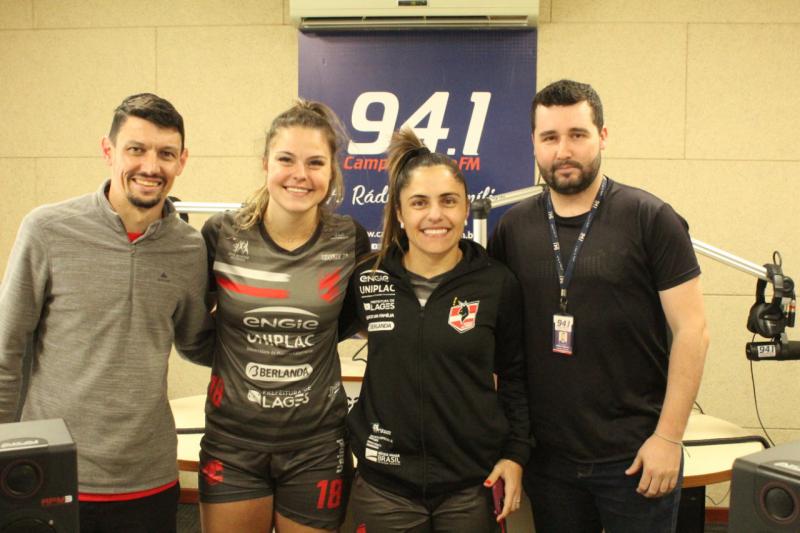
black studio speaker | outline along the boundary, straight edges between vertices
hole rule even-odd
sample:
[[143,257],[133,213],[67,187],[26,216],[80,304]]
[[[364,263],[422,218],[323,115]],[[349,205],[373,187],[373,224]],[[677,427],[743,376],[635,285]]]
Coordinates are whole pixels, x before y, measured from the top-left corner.
[[0,424],[0,533],[72,533],[79,531],[78,508],[76,445],[62,419],[47,420]]
[[733,468],[729,517],[729,533],[763,533],[800,532],[800,441],[782,445],[736,459]]

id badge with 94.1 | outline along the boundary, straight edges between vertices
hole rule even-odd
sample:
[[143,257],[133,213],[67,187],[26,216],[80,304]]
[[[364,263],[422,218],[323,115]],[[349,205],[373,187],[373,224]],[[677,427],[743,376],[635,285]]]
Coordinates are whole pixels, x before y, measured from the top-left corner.
[[553,352],[565,355],[573,355],[573,330],[574,316],[564,313],[557,313],[553,315]]

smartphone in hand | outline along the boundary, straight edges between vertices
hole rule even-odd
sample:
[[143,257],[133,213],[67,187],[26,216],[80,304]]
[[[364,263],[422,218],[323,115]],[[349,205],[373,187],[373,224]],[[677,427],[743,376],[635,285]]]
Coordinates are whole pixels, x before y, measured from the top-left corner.
[[[499,516],[502,512],[504,504],[504,497],[505,487],[503,478],[498,478],[492,488],[493,510],[495,516]],[[501,533],[506,533],[506,529],[505,518],[499,522]]]

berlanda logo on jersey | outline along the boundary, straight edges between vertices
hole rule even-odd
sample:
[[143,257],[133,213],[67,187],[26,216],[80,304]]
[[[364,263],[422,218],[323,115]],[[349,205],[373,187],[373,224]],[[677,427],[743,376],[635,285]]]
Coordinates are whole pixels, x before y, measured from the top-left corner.
[[453,301],[453,305],[451,306],[448,318],[448,324],[452,327],[459,333],[463,333],[474,328],[476,321],[479,305],[479,301],[467,302],[469,301],[461,301],[456,297]]

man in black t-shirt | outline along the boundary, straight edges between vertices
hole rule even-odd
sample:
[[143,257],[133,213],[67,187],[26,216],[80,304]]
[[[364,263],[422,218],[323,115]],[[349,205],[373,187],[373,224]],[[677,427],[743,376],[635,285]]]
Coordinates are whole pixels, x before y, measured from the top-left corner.
[[537,446],[524,474],[525,488],[532,502],[536,532],[674,532],[682,477],[682,437],[700,383],[708,340],[698,265],[685,221],[667,204],[647,192],[617,183],[601,173],[601,154],[607,139],[599,97],[591,86],[564,79],[542,89],[534,99],[531,111],[534,151],[540,173],[548,187],[543,194],[517,204],[503,216],[489,244],[490,253],[505,262],[518,277],[523,289],[531,421]]

